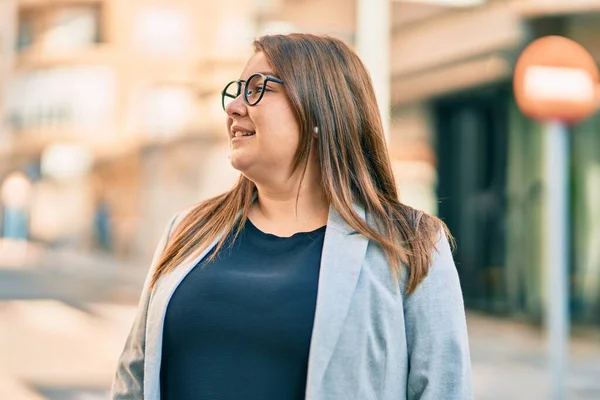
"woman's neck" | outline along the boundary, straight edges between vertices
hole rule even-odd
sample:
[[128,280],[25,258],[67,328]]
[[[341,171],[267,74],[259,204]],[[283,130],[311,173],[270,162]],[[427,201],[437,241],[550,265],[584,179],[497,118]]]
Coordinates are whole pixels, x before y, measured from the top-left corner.
[[265,232],[281,236],[290,236],[298,232],[311,231],[325,225],[327,221],[329,210],[329,204],[318,180],[305,175],[299,189],[292,186],[288,187],[262,187],[257,184],[258,196],[251,208],[248,216],[254,225]]

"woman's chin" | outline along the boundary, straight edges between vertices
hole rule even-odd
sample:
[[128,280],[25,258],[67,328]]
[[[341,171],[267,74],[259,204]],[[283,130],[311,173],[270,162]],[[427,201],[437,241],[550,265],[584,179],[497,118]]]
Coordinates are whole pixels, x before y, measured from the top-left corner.
[[239,154],[243,152],[233,150],[230,154],[230,163],[233,168],[243,173],[245,171],[250,167],[251,163],[251,158],[246,154]]

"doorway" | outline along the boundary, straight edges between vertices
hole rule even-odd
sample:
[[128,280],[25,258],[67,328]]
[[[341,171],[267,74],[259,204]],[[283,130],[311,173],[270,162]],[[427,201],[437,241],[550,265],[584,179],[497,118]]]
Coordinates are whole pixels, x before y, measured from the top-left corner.
[[439,99],[434,103],[439,182],[438,187],[439,215],[446,223],[457,241],[457,247],[454,253],[466,305],[471,308],[493,311],[505,311],[506,307],[504,288],[505,238],[505,224],[507,209],[506,188],[507,155],[510,88],[505,85]]

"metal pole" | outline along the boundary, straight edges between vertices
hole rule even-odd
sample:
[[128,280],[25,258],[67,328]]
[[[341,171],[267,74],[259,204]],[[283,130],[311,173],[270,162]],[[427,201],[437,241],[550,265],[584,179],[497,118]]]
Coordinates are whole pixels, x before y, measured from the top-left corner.
[[554,121],[546,124],[545,153],[546,196],[547,200],[546,215],[546,228],[544,248],[547,268],[546,289],[546,319],[548,338],[549,363],[551,375],[552,399],[561,400],[566,398],[565,384],[568,361],[569,317],[568,303],[569,297],[568,251],[569,225],[568,221],[569,209],[568,203],[569,197],[569,152],[567,127],[562,122]]
[[389,142],[390,96],[390,13],[390,0],[357,0],[357,23],[356,46],[357,52],[370,73],[381,114],[385,137]]

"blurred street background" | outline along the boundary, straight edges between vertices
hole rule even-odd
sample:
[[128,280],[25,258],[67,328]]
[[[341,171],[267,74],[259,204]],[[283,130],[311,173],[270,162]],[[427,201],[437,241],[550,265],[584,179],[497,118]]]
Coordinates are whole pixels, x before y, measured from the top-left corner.
[[[106,398],[117,360],[130,327],[149,260],[165,224],[174,213],[230,188],[238,175],[228,163],[228,142],[219,93],[226,83],[237,78],[251,52],[252,38],[267,33],[306,32],[329,34],[356,46],[371,30],[358,27],[365,0],[29,0],[0,0],[0,400],[89,400]],[[443,218],[457,239],[456,261],[468,313],[476,399],[549,399],[550,381],[544,320],[547,295],[543,281],[549,268],[544,259],[546,180],[543,170],[544,126],[525,118],[517,109],[510,84],[516,59],[528,42],[545,35],[562,35],[581,43],[600,63],[600,0],[389,0],[389,38],[370,45],[389,44],[389,63],[383,80],[389,92],[388,119],[388,143],[403,202]],[[571,323],[567,385],[567,399],[600,399],[600,113],[570,129],[570,208],[569,307]]]

